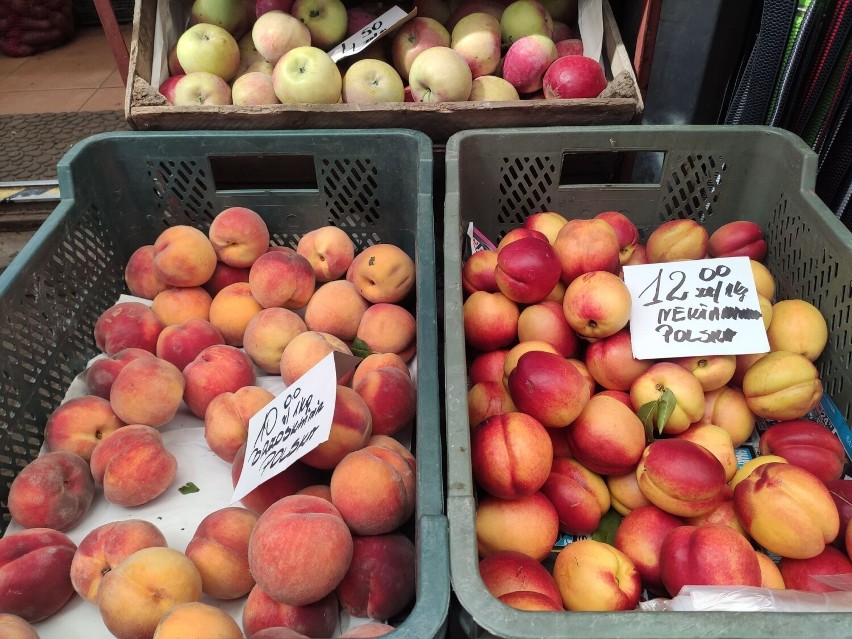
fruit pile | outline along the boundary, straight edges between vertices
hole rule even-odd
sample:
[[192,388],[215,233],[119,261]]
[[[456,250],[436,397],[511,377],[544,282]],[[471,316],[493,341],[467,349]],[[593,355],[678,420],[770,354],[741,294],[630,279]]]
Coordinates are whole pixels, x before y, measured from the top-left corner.
[[[849,522],[843,445],[827,428],[806,418],[822,399],[823,387],[814,363],[828,342],[827,323],[817,308],[801,299],[775,300],[775,280],[762,262],[768,249],[760,226],[744,220],[724,225],[710,235],[702,225],[684,218],[659,225],[641,245],[637,228],[625,214],[609,211],[588,219],[569,220],[554,212],[536,213],[504,236],[495,250],[475,251],[462,267],[463,321],[468,351],[468,399],[472,473],[479,491],[475,525],[482,580],[489,591],[510,606],[527,610],[632,610],[642,596],[676,596],[683,585],[761,586],[823,592],[834,588],[820,575],[852,575],[852,527]],[[634,359],[630,329],[631,295],[621,276],[622,266],[748,255],[771,351],[755,355],[713,355],[656,360]],[[748,440],[757,441],[756,419],[769,424],[759,438],[759,456],[738,470],[736,448]]]
[[289,103],[334,104],[338,103],[365,104],[412,102],[499,101],[526,99],[597,98],[609,84],[599,61],[583,56],[583,42],[577,38],[577,0],[517,0],[509,3],[496,0],[421,0],[415,3],[418,15],[372,43],[373,30],[365,48],[343,58],[333,57],[339,44],[372,25],[383,28],[377,18],[391,7],[372,2],[348,8],[341,0],[194,0],[188,25],[168,54],[169,77],[158,88],[170,103],[178,106],[217,105],[263,105]]
[[[22,469],[12,483],[7,505],[18,530],[0,540],[0,612],[18,616],[0,623],[40,622],[61,610],[75,593],[97,608],[107,629],[118,638],[333,636],[341,613],[372,621],[347,631],[345,638],[385,635],[414,600],[415,548],[407,527],[415,508],[416,460],[402,441],[411,434],[416,411],[416,386],[408,370],[416,353],[416,323],[411,311],[416,272],[412,259],[394,244],[378,243],[357,253],[349,234],[331,225],[302,234],[295,249],[270,245],[270,233],[262,217],[246,207],[230,207],[214,217],[207,233],[186,225],[169,227],[131,256],[123,273],[130,293],[150,301],[120,301],[104,311],[95,323],[94,342],[102,353],[85,372],[86,394],[66,400],[50,416],[45,427],[46,452]],[[94,527],[86,524],[86,514],[99,500],[130,509],[170,495],[180,460],[169,448],[163,429],[175,419],[195,419],[201,433],[235,487],[242,471],[250,418],[275,397],[259,382],[272,380],[272,388],[291,384],[332,351],[359,356],[357,367],[340,371],[329,439],[247,494],[238,506],[221,507],[203,518],[185,548],[171,548],[156,522],[139,518],[129,509],[125,518]],[[242,600],[242,630],[230,614],[214,604]],[[64,531],[87,528],[78,546]]]

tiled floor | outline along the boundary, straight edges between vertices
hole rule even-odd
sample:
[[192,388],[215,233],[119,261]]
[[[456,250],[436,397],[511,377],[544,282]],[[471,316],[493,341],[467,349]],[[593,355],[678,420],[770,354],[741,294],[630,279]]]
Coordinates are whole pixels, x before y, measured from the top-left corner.
[[[14,58],[0,54],[0,115],[34,113],[123,110],[125,88],[103,30],[98,26],[78,28],[72,40],[60,47],[30,57]],[[121,25],[125,41],[130,44],[132,25]]]

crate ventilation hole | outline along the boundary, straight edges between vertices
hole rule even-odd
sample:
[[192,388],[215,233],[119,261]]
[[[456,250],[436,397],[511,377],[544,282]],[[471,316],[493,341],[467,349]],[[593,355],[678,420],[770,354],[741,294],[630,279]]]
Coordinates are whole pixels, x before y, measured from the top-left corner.
[[505,232],[512,227],[519,225],[531,214],[551,210],[552,201],[550,193],[554,185],[554,176],[558,175],[556,165],[549,156],[538,156],[534,157],[503,157],[499,177],[499,204],[497,208],[497,220]]
[[714,206],[718,201],[718,189],[723,179],[723,174],[728,168],[721,156],[703,156],[699,154],[687,156],[681,164],[671,172],[670,180],[665,184],[668,196],[663,199],[664,216],[669,219],[682,218],[691,218],[703,224],[714,211]]

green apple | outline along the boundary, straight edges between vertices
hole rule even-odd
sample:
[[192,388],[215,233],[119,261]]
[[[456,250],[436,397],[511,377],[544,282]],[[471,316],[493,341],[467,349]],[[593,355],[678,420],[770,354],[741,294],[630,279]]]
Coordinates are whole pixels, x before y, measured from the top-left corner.
[[272,77],[275,94],[282,103],[334,104],[340,102],[342,87],[342,77],[337,66],[330,56],[323,50],[312,46],[304,46],[295,48],[284,54],[275,66]]
[[537,34],[552,38],[553,32],[553,21],[547,9],[538,0],[517,0],[507,6],[502,15],[500,21],[503,44],[508,46],[514,43],[517,39],[529,35]]
[[512,84],[502,78],[489,75],[485,75],[473,79],[471,93],[469,97],[469,101],[506,101],[519,100],[519,94]]
[[200,23],[191,27],[179,37],[176,48],[177,59],[181,67],[187,74],[200,71],[215,74],[227,82],[231,80],[236,74],[240,61],[239,45],[232,35],[221,27],[212,24]]
[[231,90],[228,84],[219,76],[208,72],[197,71],[188,73],[180,78],[174,86],[173,105],[178,106],[225,105],[231,104]]
[[311,36],[311,45],[325,50],[329,50],[344,40],[346,36],[348,21],[347,9],[342,0],[295,0],[291,12],[293,16],[297,18],[307,26]]
[[362,59],[351,65],[343,77],[343,102],[353,104],[373,104],[395,102],[404,102],[404,84],[397,71],[390,65],[383,61],[375,59]]
[[498,68],[501,58],[501,29],[499,21],[494,17],[486,13],[479,12],[467,15],[460,20],[453,29],[451,36],[451,48],[461,55],[467,62],[474,78],[491,74]]
[[472,87],[472,76],[469,66],[463,57],[449,47],[430,47],[417,56],[411,66],[409,77],[412,95],[416,102],[440,102],[467,101],[470,95]]
[[190,20],[192,24],[206,23],[216,25],[233,34],[245,21],[246,10],[241,0],[195,0],[191,6]]

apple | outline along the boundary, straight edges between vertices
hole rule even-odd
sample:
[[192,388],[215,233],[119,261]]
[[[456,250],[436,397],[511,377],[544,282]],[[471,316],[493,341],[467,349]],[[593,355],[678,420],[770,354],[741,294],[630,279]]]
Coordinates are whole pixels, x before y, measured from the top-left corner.
[[404,102],[404,85],[399,73],[389,64],[380,60],[372,59],[362,59],[352,64],[343,76],[342,85],[343,102],[353,104],[373,104],[397,102]]
[[445,0],[415,0],[414,5],[417,9],[417,15],[423,17],[428,17],[434,19],[442,24],[446,24],[450,16],[451,11],[449,3]]
[[185,75],[174,85],[173,104],[177,106],[222,105],[232,104],[231,90],[228,84],[220,77],[211,73],[197,71]]
[[434,19],[422,17],[416,17],[400,27],[398,31],[394,34],[391,46],[391,53],[393,65],[403,80],[408,81],[410,77],[410,70],[414,60],[424,51],[433,47],[451,47],[451,35],[445,27]]
[[520,96],[514,86],[510,83],[502,78],[489,75],[485,75],[473,79],[471,92],[469,97],[469,101],[489,101],[494,102],[519,100]]
[[272,79],[271,75],[261,72],[254,71],[246,73],[238,77],[232,84],[232,101],[234,105],[267,105],[280,103],[274,91]]
[[167,59],[168,69],[170,75],[183,75],[185,72],[181,66],[177,58],[177,43],[176,43],[170,47]]
[[246,12],[241,0],[195,0],[192,5],[190,13],[190,20],[192,24],[205,23],[213,24],[222,28],[233,34],[240,26],[244,24]]
[[557,53],[559,58],[569,55],[583,55],[584,50],[582,40],[577,38],[557,39],[556,37],[556,33],[554,33],[554,39],[557,49]]
[[492,16],[499,21],[507,3],[500,0],[461,0],[453,9],[447,20],[442,22],[450,32],[455,28],[456,24],[464,17],[473,13],[485,13]]
[[290,13],[294,0],[256,0],[255,5],[255,10],[256,18],[259,18],[268,12],[274,11],[278,11],[286,13]]
[[273,86],[278,99],[283,103],[335,104],[340,100],[342,88],[342,77],[337,66],[330,56],[323,50],[312,46],[301,46],[293,49],[283,55],[276,65],[273,74]]
[[240,61],[239,45],[232,35],[221,27],[211,24],[200,23],[189,28],[178,39],[176,52],[179,63],[187,74],[194,72],[207,72],[218,76],[227,82],[235,77]]
[[330,49],[344,40],[346,36],[348,21],[347,9],[342,0],[295,0],[291,10],[291,14],[305,24],[310,32],[312,46],[326,50]]
[[170,104],[174,104],[175,98],[175,88],[179,80],[186,74],[170,75],[159,87],[159,91],[167,100]]
[[256,49],[265,60],[275,65],[285,53],[297,47],[311,45],[311,35],[307,26],[290,14],[279,11],[269,11],[258,18],[252,28],[252,40]]
[[553,21],[550,14],[543,4],[535,0],[516,0],[505,8],[500,19],[502,40],[504,45],[509,46],[522,37],[534,34],[543,35],[551,39],[553,32]]
[[509,82],[521,93],[532,93],[542,88],[542,79],[548,69],[557,58],[556,46],[548,36],[537,34],[532,34],[519,38],[511,44],[505,54],[503,61],[503,78]]
[[472,89],[472,76],[469,66],[463,57],[451,48],[438,46],[428,49],[415,58],[409,74],[412,92],[415,101],[422,102],[444,102],[467,101]]
[[376,16],[373,12],[363,7],[358,6],[347,9],[347,22],[346,37],[349,37],[359,32],[366,26],[374,21]]
[[456,51],[466,60],[474,78],[494,73],[500,64],[501,58],[501,34],[499,21],[491,15],[479,12],[470,14],[461,19],[452,30],[451,37],[451,48]]
[[600,64],[596,61],[584,56],[568,55],[557,59],[547,70],[543,79],[543,91],[546,99],[562,99],[595,98],[607,87],[607,81],[603,69]]

